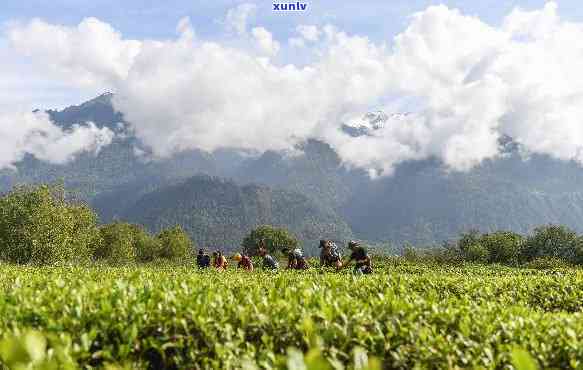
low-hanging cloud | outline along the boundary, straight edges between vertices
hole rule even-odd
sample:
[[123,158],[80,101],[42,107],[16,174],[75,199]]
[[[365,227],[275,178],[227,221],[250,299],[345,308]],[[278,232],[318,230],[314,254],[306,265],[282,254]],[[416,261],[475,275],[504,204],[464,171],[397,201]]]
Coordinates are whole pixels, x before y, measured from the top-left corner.
[[97,153],[102,147],[110,144],[113,138],[113,132],[106,128],[98,128],[92,123],[74,126],[68,130],[64,130],[54,124],[45,112],[9,113],[0,113],[0,169],[11,168],[27,154],[32,155],[38,159],[57,164],[62,164],[72,159],[76,155],[82,152],[92,152]]
[[[301,43],[312,52],[312,61],[306,65],[285,64],[273,59],[281,46],[266,28],[254,27],[252,34],[259,43],[260,49],[198,39],[188,24],[181,23],[179,37],[173,41],[126,40],[109,25],[94,19],[85,20],[77,27],[55,26],[36,20],[24,25],[12,25],[8,34],[15,48],[81,80],[107,84],[117,92],[114,102],[144,144],[156,155],[167,156],[179,151],[196,148],[211,151],[221,148],[239,148],[260,151],[293,149],[297,143],[313,137],[333,146],[346,164],[370,170],[372,175],[388,175],[400,162],[436,157],[453,170],[466,170],[499,155],[498,141],[501,135],[510,135],[527,151],[583,163],[583,74],[580,67],[583,63],[583,24],[560,20],[555,3],[549,2],[541,9],[533,11],[514,10],[498,28],[444,6],[433,6],[412,16],[409,26],[391,42],[378,44],[362,36],[348,34],[329,25],[298,28],[299,32],[308,43]],[[353,138],[340,128],[347,119],[374,107],[398,111],[403,100],[414,106],[415,113],[399,119],[392,119],[369,135]],[[245,37],[249,11],[230,12],[233,29]],[[58,39],[56,53],[41,47],[47,39]]]

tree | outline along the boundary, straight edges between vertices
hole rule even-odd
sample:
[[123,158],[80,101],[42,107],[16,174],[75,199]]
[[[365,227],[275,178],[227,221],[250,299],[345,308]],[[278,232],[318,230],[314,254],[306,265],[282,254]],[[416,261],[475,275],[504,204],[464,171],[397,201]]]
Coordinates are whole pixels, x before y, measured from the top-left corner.
[[176,262],[184,262],[190,260],[194,254],[194,244],[190,238],[179,225],[173,228],[164,230],[156,237],[160,246],[159,257],[165,259]]
[[90,261],[93,249],[100,243],[96,214],[85,204],[67,201],[62,185],[38,185],[34,186],[21,186],[0,198],[0,260],[15,263],[53,264],[62,262],[69,263],[84,263]]
[[468,246],[465,250],[464,255],[464,259],[468,261],[479,263],[485,263],[489,261],[489,251],[481,244],[473,244]]
[[143,263],[153,262],[159,258],[161,247],[160,241],[154,237],[141,226],[136,225],[132,225],[134,228],[134,249],[136,256],[137,261]]
[[278,251],[285,247],[294,248],[298,246],[298,240],[288,230],[268,225],[262,225],[251,231],[243,240],[242,245],[245,253],[252,255],[257,255],[258,247],[261,241],[263,240],[268,251],[271,253]]
[[465,232],[460,235],[460,239],[458,241],[458,247],[460,251],[466,253],[469,248],[470,247],[474,246],[480,243],[480,240],[482,236],[480,232],[477,230],[473,229],[466,232]]
[[136,242],[137,227],[127,223],[118,222],[105,225],[100,228],[100,233],[102,238],[102,242],[94,252],[94,256],[95,260],[116,264],[122,264],[134,262],[136,258],[136,250],[135,246]]
[[488,252],[488,262],[493,263],[517,263],[520,255],[523,244],[523,237],[517,233],[506,231],[500,231],[482,235],[480,243]]
[[532,235],[527,238],[524,249],[522,254],[524,259],[529,260],[539,257],[559,257],[571,261],[578,259],[579,254],[582,249],[581,244],[581,240],[575,232],[564,226],[558,225],[546,225],[537,227]]

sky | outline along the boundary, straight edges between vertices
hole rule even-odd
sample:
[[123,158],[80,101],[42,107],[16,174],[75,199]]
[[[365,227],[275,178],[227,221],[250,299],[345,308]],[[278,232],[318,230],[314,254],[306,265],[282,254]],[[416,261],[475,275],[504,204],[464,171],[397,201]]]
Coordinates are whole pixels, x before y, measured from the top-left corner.
[[[335,148],[345,166],[366,169],[372,177],[391,176],[396,166],[405,161],[437,158],[451,171],[467,171],[483,162],[503,155],[498,144],[502,135],[509,135],[520,144],[526,159],[532,152],[583,164],[583,71],[583,6],[576,0],[542,1],[423,1],[419,0],[367,1],[299,0],[308,6],[304,12],[275,12],[272,1],[155,1],[3,0],[0,6],[0,168],[14,166],[27,152],[49,162],[65,163],[82,151],[97,152],[115,138],[113,133],[85,121],[64,132],[41,113],[30,113],[34,108],[59,108],[83,102],[105,91],[115,92],[114,107],[121,112],[141,144],[139,152],[157,159],[195,148],[210,152],[228,147],[256,153],[273,150],[296,154],[298,144],[308,139],[320,139]],[[380,109],[390,115],[387,123],[356,139],[342,130],[342,124],[368,126],[363,113]]]
[[[544,0],[509,1],[503,0],[465,0],[443,1],[413,0],[368,0],[348,1],[328,0],[308,1],[309,10],[305,12],[280,14],[272,12],[272,1],[180,0],[155,1],[151,0],[50,0],[1,0],[0,5],[0,26],[12,22],[40,18],[51,23],[66,25],[76,25],[87,17],[95,17],[112,25],[127,38],[148,39],[174,38],[176,23],[185,16],[189,16],[197,34],[207,39],[224,39],[224,18],[229,10],[243,3],[252,3],[258,6],[252,21],[270,30],[276,38],[289,38],[299,24],[319,24],[330,23],[347,32],[364,35],[377,42],[390,40],[406,27],[409,17],[416,12],[421,11],[431,5],[444,4],[451,8],[458,8],[465,14],[478,16],[487,23],[498,24],[514,8],[536,9],[544,5]],[[9,57],[6,42],[0,38],[0,54],[19,83],[8,83],[8,91],[0,92],[0,105],[17,105],[30,108],[60,108],[79,103],[97,93],[99,89],[80,90],[71,88],[59,81],[50,81],[30,68],[30,61],[15,56]],[[578,0],[559,0],[559,13],[563,19],[583,20],[583,8]]]

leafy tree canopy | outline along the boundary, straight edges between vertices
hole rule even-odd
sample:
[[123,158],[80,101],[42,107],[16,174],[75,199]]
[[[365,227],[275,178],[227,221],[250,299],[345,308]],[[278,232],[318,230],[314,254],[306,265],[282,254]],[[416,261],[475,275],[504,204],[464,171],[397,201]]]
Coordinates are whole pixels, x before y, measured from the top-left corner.
[[285,247],[294,248],[298,246],[298,240],[290,232],[283,228],[274,227],[269,225],[262,225],[251,231],[244,239],[242,245],[245,252],[251,255],[257,255],[259,244],[263,241],[267,250],[271,253],[278,251]]

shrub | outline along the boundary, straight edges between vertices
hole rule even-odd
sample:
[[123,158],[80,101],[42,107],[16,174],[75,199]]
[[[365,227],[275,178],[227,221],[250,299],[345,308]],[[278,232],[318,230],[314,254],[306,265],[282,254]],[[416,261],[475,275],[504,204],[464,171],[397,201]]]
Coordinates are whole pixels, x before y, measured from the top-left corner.
[[139,227],[127,223],[117,222],[111,224],[105,225],[100,228],[102,242],[98,249],[94,251],[94,259],[113,264],[121,264],[135,262],[136,258],[136,241],[137,237],[140,232]]
[[101,229],[101,233],[103,242],[94,255],[95,259],[99,260],[112,264],[124,264],[136,262],[147,263],[159,260],[163,260],[175,262],[187,262],[193,255],[193,243],[185,232],[179,227],[164,230],[155,237],[145,230],[142,226],[119,222],[107,225],[104,225]]
[[480,243],[480,242],[482,235],[479,231],[474,229],[467,232],[465,232],[461,234],[457,244],[461,252],[466,253],[467,249]]
[[285,229],[268,225],[264,225],[258,227],[250,232],[243,240],[242,245],[245,253],[252,255],[256,255],[259,244],[261,240],[264,240],[266,247],[270,253],[278,251],[285,247],[293,248],[297,247],[299,243],[295,236],[294,236]]
[[183,230],[180,226],[176,226],[176,227],[162,231],[157,237],[160,247],[158,255],[161,258],[175,262],[186,262],[193,258],[194,252],[194,244],[190,238]]
[[523,237],[517,233],[505,231],[499,231],[497,232],[483,235],[480,239],[480,243],[488,252],[488,262],[493,263],[501,263],[506,264],[518,262],[523,244]]
[[465,249],[464,256],[465,260],[477,263],[487,263],[489,260],[489,252],[487,248],[480,244],[475,244],[467,246]]
[[569,261],[573,261],[577,260],[577,256],[581,248],[581,240],[575,232],[564,226],[558,225],[547,225],[536,228],[531,236],[527,238],[522,255],[525,260],[531,260],[538,257],[555,257],[564,258]]
[[136,259],[138,262],[145,263],[153,262],[159,258],[161,247],[160,241],[149,233],[141,226],[133,225],[135,227],[134,232],[134,250],[136,255]]
[[85,204],[67,201],[63,187],[59,185],[20,186],[0,198],[0,259],[8,262],[24,264],[84,263],[90,261],[93,251],[100,243],[96,214]]
[[524,265],[527,267],[533,269],[545,270],[548,269],[560,269],[567,268],[571,265],[564,260],[560,258],[556,257],[542,256],[544,257],[537,257],[532,260]]

